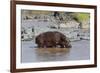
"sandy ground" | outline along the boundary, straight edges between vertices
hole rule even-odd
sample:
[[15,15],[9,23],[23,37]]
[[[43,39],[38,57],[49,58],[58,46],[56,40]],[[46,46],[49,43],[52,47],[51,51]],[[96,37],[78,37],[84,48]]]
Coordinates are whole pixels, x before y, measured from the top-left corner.
[[22,53],[21,58],[21,62],[24,63],[39,62],[55,61],[60,61],[75,60],[85,60],[90,59],[90,45],[89,40],[80,40],[82,41],[71,42],[72,46],[72,48],[65,48],[67,49],[64,48],[62,52],[57,51],[59,52],[51,52],[53,51],[49,52],[48,53],[47,48],[45,48],[46,50],[45,52],[44,49],[40,50],[37,48],[36,47],[37,45],[33,42],[35,41],[22,41],[22,48],[21,55]]

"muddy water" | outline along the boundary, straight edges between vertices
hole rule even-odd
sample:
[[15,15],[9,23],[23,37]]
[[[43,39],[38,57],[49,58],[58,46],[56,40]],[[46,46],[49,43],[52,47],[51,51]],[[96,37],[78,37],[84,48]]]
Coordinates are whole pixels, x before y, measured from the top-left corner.
[[50,49],[44,48],[46,49],[42,49],[36,48],[37,45],[32,41],[22,41],[22,53],[21,51],[22,55],[21,58],[21,62],[26,63],[36,62],[40,62],[55,61],[60,61],[75,60],[86,60],[90,58],[90,45],[89,40],[80,40],[82,41],[71,42],[72,46],[72,48],[62,48],[62,50],[58,48],[59,49],[56,48],[53,50],[49,48]]

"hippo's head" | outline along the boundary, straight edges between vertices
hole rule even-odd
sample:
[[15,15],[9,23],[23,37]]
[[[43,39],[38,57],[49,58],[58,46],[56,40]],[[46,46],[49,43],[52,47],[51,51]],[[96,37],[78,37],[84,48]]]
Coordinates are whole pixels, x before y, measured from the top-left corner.
[[65,41],[64,40],[64,44],[66,48],[71,48],[73,46],[69,43],[71,42]]

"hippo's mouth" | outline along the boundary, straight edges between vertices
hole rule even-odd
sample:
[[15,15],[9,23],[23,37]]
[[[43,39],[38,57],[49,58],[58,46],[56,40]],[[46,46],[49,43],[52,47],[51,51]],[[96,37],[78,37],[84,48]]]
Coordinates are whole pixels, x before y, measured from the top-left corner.
[[65,47],[67,48],[72,48],[72,45],[70,44]]

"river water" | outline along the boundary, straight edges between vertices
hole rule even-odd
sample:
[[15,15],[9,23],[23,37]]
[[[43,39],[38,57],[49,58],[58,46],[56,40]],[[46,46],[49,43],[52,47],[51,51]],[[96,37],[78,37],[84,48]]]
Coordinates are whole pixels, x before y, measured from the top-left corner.
[[54,61],[67,61],[72,60],[70,61],[75,60],[86,60],[90,59],[90,41],[88,40],[80,40],[82,41],[77,41],[71,42],[72,48],[67,49],[66,47],[67,51],[66,52],[58,53],[49,54],[45,53],[41,53],[37,52],[38,47],[37,49],[36,47],[36,43],[35,45],[34,41],[22,41],[22,42],[21,46],[22,44],[21,52],[21,62],[23,63],[27,63],[42,62],[47,62],[51,61],[49,62]]

